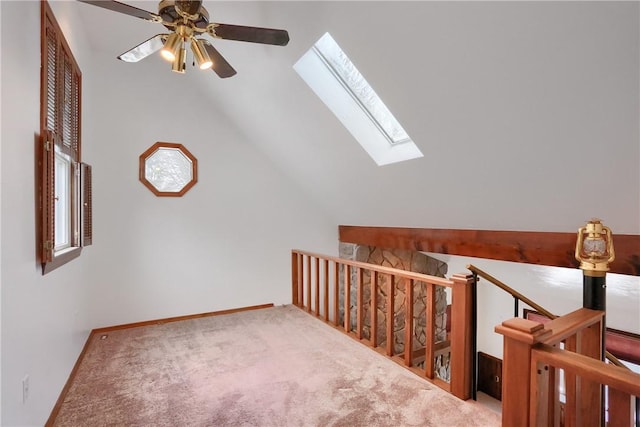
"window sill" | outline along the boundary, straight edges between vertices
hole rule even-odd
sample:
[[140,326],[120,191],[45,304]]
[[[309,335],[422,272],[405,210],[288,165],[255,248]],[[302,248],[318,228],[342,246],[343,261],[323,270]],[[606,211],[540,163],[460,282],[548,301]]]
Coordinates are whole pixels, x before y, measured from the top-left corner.
[[79,256],[82,250],[82,247],[71,247],[57,252],[54,256],[52,261],[42,263],[42,275],[46,274],[54,270]]

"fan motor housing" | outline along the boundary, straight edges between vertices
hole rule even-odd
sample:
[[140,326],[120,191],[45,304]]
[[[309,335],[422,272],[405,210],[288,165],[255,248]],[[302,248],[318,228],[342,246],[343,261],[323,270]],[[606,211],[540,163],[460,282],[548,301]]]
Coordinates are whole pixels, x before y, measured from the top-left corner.
[[[163,20],[163,22],[174,23],[182,19],[182,18],[176,9],[176,0],[163,0],[159,2],[158,13]],[[197,13],[197,19],[188,21],[195,27],[203,29],[206,29],[209,23],[209,15],[206,9],[201,5]],[[175,27],[164,24],[166,28],[171,30]]]

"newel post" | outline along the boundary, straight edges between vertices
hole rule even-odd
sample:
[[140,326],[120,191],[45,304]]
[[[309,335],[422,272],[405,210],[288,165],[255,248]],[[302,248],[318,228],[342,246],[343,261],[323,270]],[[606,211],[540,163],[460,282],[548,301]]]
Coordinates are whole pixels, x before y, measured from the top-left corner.
[[530,395],[530,386],[531,380],[530,376],[532,347],[551,334],[552,330],[545,330],[544,326],[540,323],[520,318],[512,318],[495,327],[495,332],[504,336],[503,355],[502,411],[502,425],[506,427],[515,426],[529,426]]
[[471,387],[472,383],[473,369],[472,363],[474,357],[472,343],[473,321],[473,288],[475,282],[472,274],[455,274],[449,278],[453,283],[452,291],[451,330],[451,340],[450,379],[451,393],[461,399],[466,400],[470,398],[472,393]]

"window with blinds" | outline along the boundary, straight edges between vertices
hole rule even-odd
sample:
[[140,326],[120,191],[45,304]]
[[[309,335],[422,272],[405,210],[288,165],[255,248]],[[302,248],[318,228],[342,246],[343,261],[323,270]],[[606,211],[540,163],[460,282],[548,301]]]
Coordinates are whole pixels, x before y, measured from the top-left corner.
[[41,50],[42,57],[41,78],[41,148],[38,161],[41,176],[40,183],[39,209],[41,214],[39,248],[44,274],[79,256],[83,246],[91,244],[92,240],[91,187],[91,167],[81,162],[81,72],[47,2],[42,1]]

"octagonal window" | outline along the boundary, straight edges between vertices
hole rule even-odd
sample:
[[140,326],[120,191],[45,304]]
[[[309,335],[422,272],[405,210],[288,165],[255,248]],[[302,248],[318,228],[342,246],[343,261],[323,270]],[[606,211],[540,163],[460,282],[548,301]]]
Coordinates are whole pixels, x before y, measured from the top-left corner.
[[180,144],[161,142],[157,142],[141,155],[140,154],[139,165],[140,181],[157,196],[179,197],[186,193],[197,181],[197,160],[184,146]]

